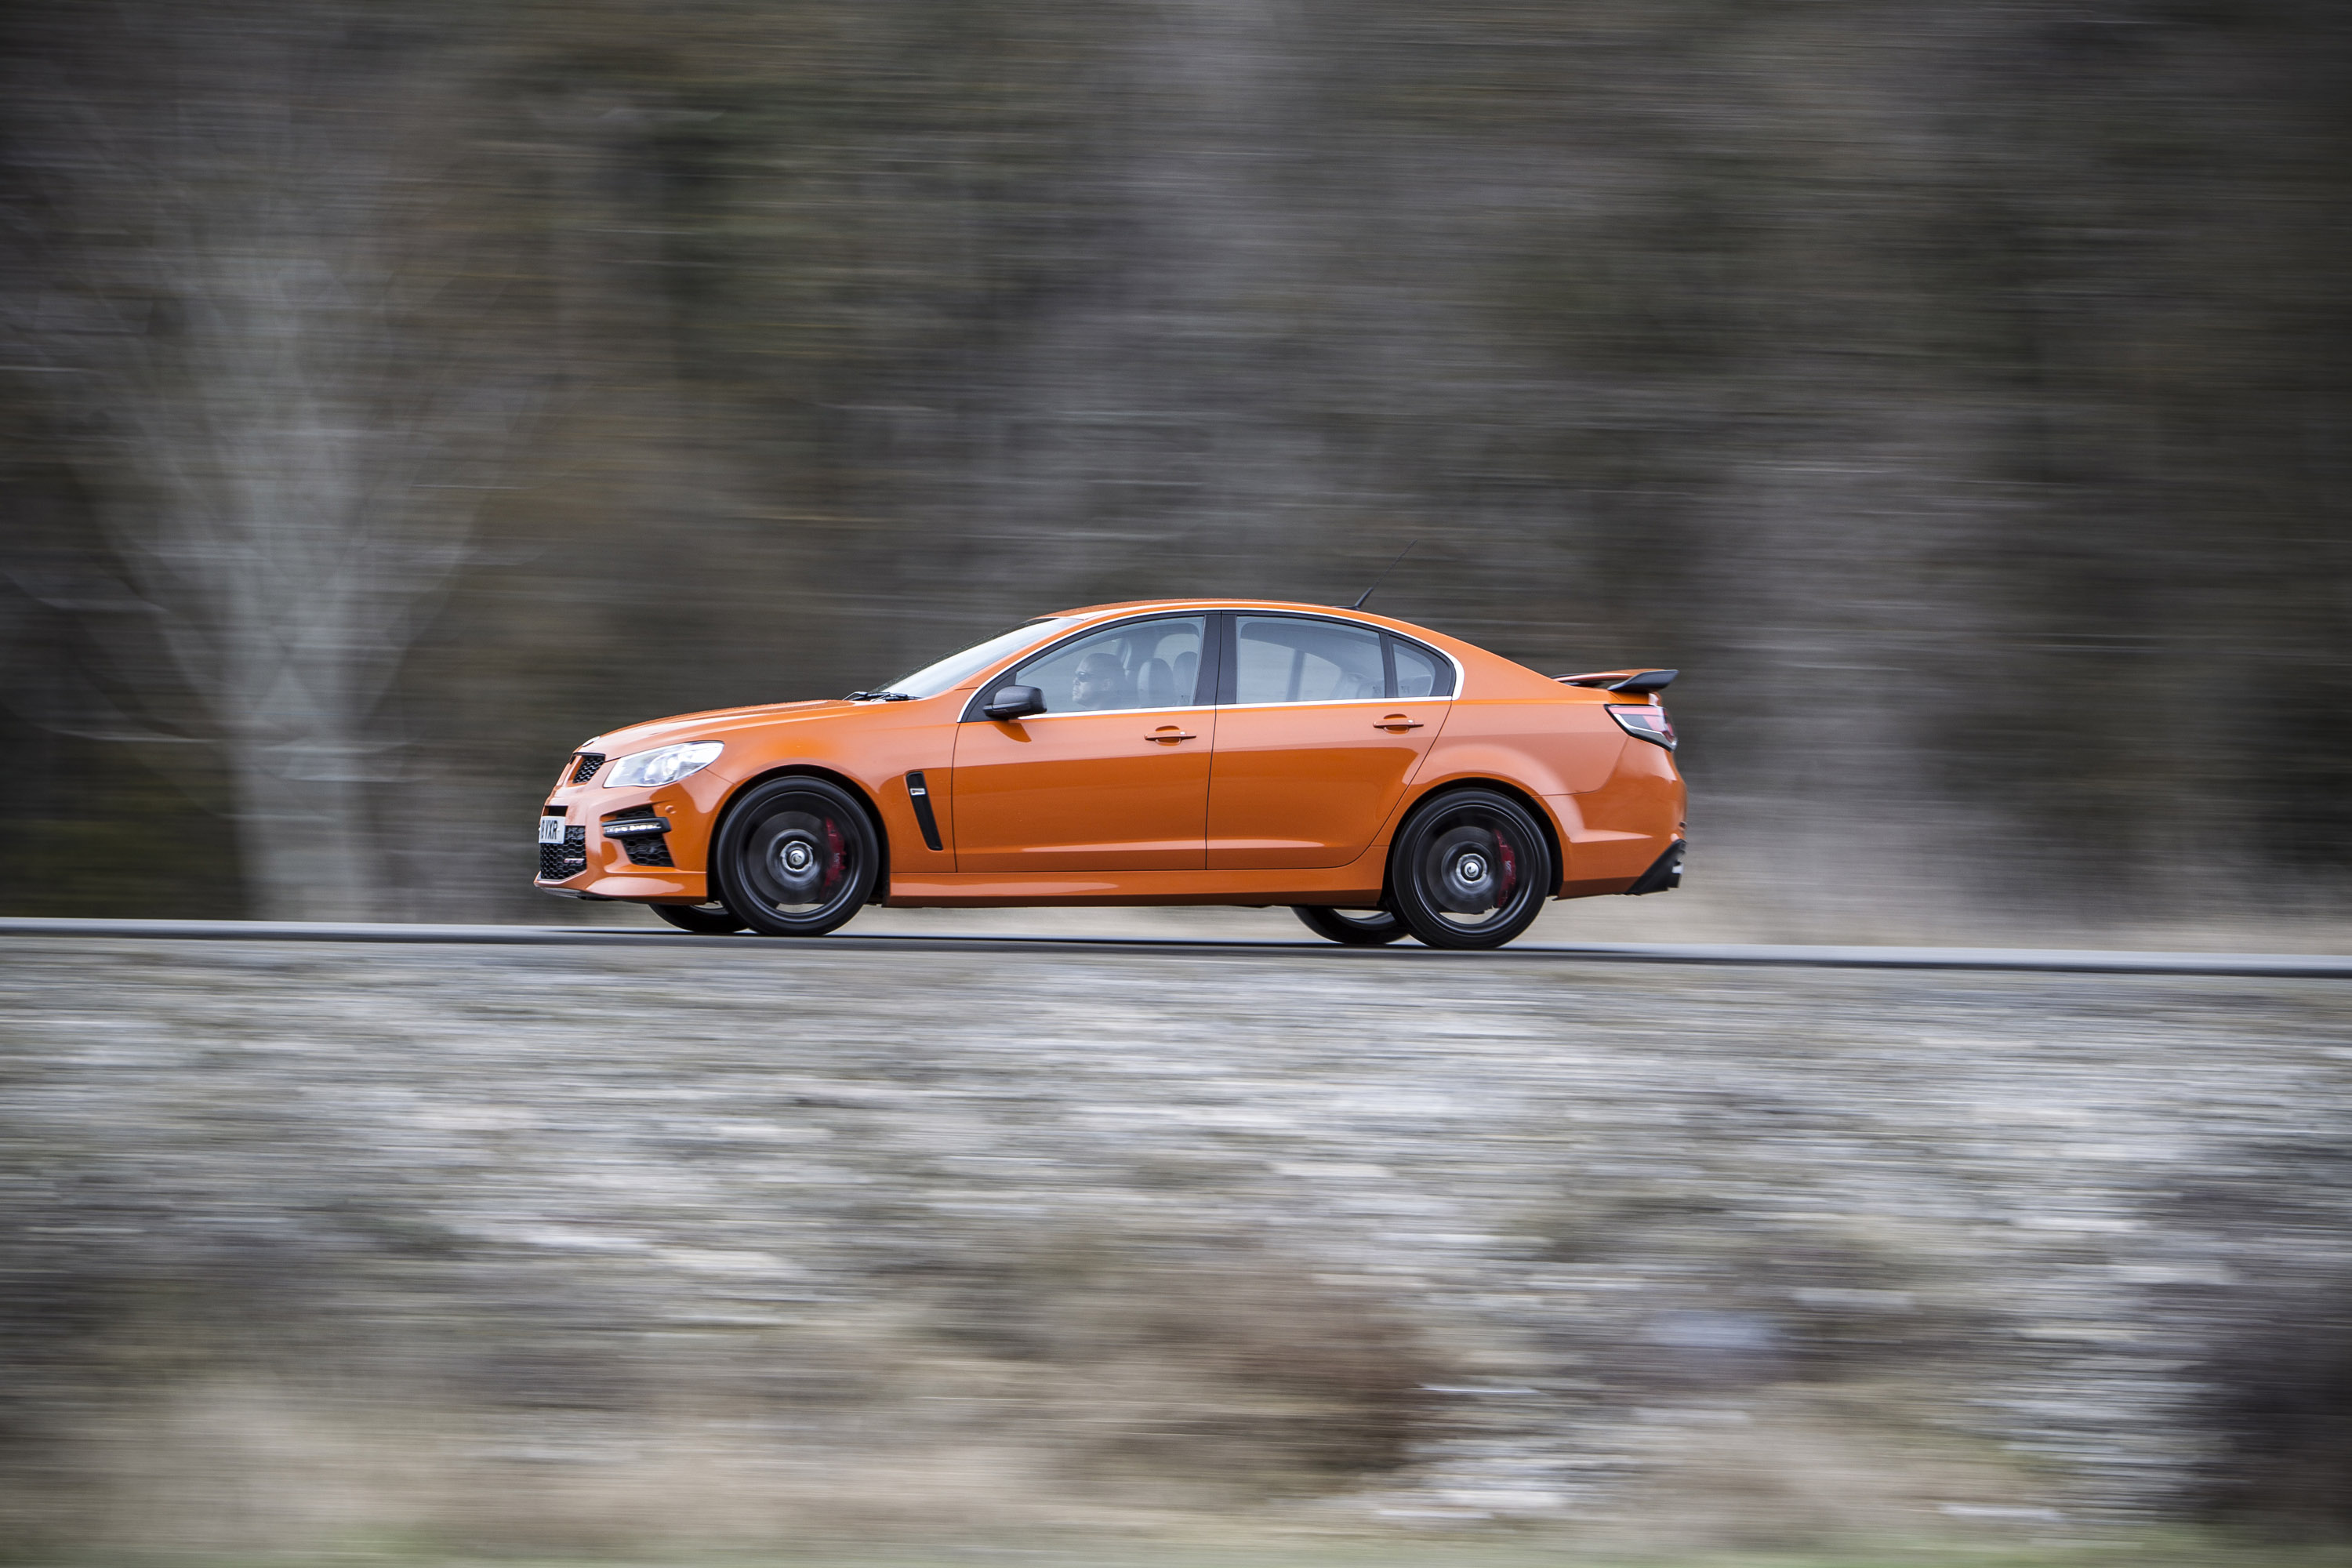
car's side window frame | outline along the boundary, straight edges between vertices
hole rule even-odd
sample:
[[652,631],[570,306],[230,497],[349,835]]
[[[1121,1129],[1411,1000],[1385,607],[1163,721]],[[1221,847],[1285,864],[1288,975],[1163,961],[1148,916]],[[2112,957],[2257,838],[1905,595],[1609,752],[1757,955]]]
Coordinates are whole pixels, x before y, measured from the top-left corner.
[[[1382,628],[1383,657],[1391,701],[1417,701],[1448,700],[1458,694],[1461,672],[1460,664],[1450,656],[1416,639],[1388,631]],[[1400,693],[1396,669],[1395,651],[1399,645],[1413,650],[1431,659],[1433,668],[1433,691],[1421,697],[1404,697]],[[1434,689],[1441,683],[1444,689]]]
[[[1416,640],[1351,618],[1283,611],[1224,611],[1219,612],[1219,683],[1216,692],[1217,705],[1231,707],[1298,707],[1451,700],[1460,690],[1461,667],[1446,653]],[[1381,641],[1386,697],[1246,703],[1238,702],[1238,619],[1244,614],[1270,619],[1320,620],[1376,633]],[[1398,698],[1394,650],[1400,643],[1431,658],[1445,689],[1420,698]]]
[[[1202,669],[1197,672],[1192,700],[1169,707],[1104,710],[1066,710],[1030,715],[1027,720],[1071,717],[1086,714],[1181,711],[1214,705],[1223,674],[1224,611],[1169,611],[1136,615],[1081,627],[1040,647],[1015,656],[999,673],[984,679],[975,689],[958,722],[990,721],[984,710],[997,689],[1010,680],[1015,670],[1055,655],[1072,644],[1124,627],[1159,620],[1202,619]],[[1206,701],[1199,698],[1204,688],[1213,694]]]

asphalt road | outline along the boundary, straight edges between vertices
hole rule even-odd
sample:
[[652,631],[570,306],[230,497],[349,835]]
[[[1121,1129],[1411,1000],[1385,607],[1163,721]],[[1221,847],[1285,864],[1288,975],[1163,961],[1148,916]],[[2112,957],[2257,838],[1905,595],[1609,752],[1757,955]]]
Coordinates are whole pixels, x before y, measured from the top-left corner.
[[1104,952],[1140,955],[1317,956],[1423,963],[1578,962],[2352,979],[2352,957],[2328,955],[1935,947],[1677,943],[1517,944],[1489,952],[1447,952],[1408,942],[1376,948],[1352,948],[1312,941],[910,935],[839,933],[804,942],[737,935],[707,937],[667,931],[561,926],[0,918],[0,936],[682,948],[724,948],[777,955],[849,952],[992,953]]

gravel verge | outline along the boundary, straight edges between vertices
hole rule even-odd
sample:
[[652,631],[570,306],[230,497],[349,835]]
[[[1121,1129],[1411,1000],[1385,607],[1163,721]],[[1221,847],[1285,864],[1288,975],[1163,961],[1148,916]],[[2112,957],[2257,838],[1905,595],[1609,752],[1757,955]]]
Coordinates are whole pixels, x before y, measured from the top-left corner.
[[2330,982],[1291,962],[1076,954],[666,952],[151,943],[38,938],[0,951],[0,1189],[10,1523],[26,1541],[242,1550],[394,1535],[509,1548],[757,1542],[843,1532],[1150,1527],[1244,1517],[1306,1530],[1560,1529],[1595,1542],[1753,1545],[1925,1531],[2053,1540],[2230,1503],[2325,1516],[2326,1502],[2249,1481],[2342,1437],[2279,1394],[2345,1361],[2339,1285],[2352,1275],[2349,998]]

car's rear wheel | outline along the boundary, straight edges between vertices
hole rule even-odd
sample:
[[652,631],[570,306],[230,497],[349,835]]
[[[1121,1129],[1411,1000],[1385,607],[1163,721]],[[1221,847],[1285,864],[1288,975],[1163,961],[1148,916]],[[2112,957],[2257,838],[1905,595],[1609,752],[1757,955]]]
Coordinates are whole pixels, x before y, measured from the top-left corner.
[[1425,945],[1458,949],[1494,948],[1511,941],[1533,922],[1556,880],[1547,838],[1528,810],[1509,796],[1492,790],[1466,789],[1438,796],[1417,810],[1398,835],[1391,858],[1391,900],[1403,924]]
[[746,923],[723,904],[716,901],[695,906],[658,904],[649,906],[657,918],[678,930],[698,934],[729,934],[743,931]]
[[755,932],[782,936],[821,936],[848,921],[871,897],[880,868],[879,840],[861,804],[845,789],[824,779],[794,776],[759,785],[733,805],[721,827],[711,866],[726,907]]
[[1400,940],[1409,933],[1403,922],[1388,910],[1348,911],[1323,906],[1292,906],[1292,912],[1313,931],[1331,941],[1349,946],[1382,945]]

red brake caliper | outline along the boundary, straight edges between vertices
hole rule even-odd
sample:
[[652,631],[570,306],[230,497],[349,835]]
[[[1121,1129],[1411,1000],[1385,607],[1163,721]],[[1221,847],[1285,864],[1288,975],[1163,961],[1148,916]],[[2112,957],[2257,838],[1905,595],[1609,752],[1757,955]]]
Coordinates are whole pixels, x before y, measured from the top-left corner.
[[1507,902],[1516,886],[1517,877],[1516,855],[1508,839],[1497,832],[1495,837],[1497,857],[1501,863],[1500,891],[1497,905]]
[[829,850],[826,871],[823,886],[828,892],[841,878],[844,872],[845,841],[836,823],[828,817],[825,822]]

